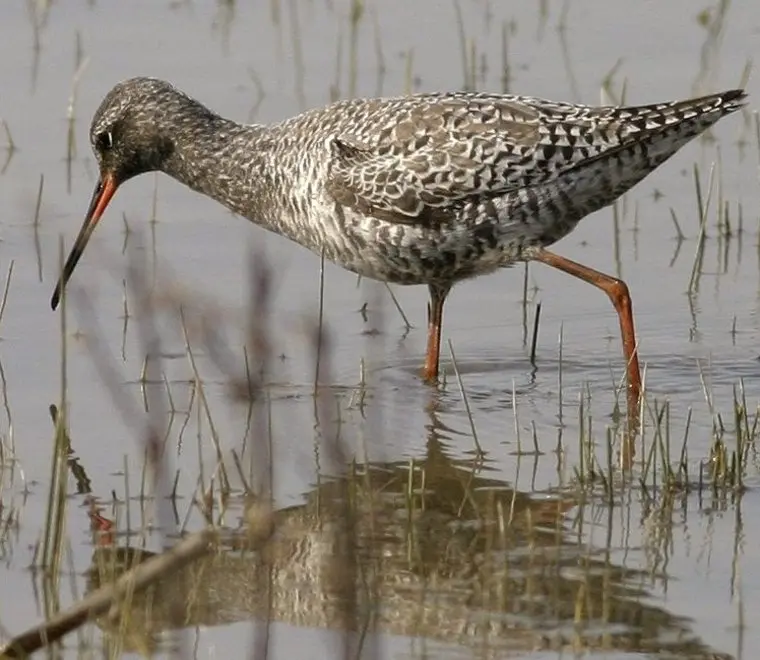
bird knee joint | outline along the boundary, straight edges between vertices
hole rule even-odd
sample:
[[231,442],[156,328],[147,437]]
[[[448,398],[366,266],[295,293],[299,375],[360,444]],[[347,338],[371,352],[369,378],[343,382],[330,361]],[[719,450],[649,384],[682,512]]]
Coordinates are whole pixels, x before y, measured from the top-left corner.
[[608,291],[609,295],[617,305],[622,303],[625,301],[630,301],[630,294],[628,286],[623,280],[617,278],[613,278]]

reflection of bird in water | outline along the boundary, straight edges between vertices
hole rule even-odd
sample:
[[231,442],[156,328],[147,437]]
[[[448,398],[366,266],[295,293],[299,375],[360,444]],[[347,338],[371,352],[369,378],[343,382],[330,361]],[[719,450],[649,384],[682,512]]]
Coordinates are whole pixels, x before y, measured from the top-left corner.
[[735,90],[691,100],[630,107],[589,107],[520,96],[463,92],[419,95],[396,98],[344,100],[273,125],[243,125],[224,119],[162,80],[136,78],[117,84],[103,100],[92,121],[91,139],[101,173],[82,228],[71,251],[51,302],[54,308],[94,228],[119,185],[136,175],[156,169],[219,201],[237,213],[363,276],[400,284],[427,284],[430,294],[427,352],[422,375],[431,382],[438,378],[442,317],[445,298],[455,283],[525,260],[539,260],[599,287],[609,295],[619,315],[632,405],[639,399],[640,378],[630,297],[625,283],[545,250],[572,230],[583,217],[611,203],[689,141],[725,115],[741,107],[746,94]]
[[[274,536],[260,551],[247,549],[247,530],[229,535],[211,555],[160,582],[147,592],[134,595],[118,620],[101,619],[99,623],[125,643],[150,647],[164,630],[192,626],[211,626],[253,620],[278,622],[309,629],[359,629],[426,640],[421,649],[440,642],[488,659],[546,647],[558,650],[570,647],[621,649],[644,653],[672,651],[673,657],[712,658],[684,621],[641,600],[646,575],[596,556],[583,539],[569,529],[566,513],[577,502],[565,496],[533,497],[513,490],[506,482],[482,477],[470,462],[455,463],[433,453],[410,469],[407,462],[370,465],[345,480],[327,481],[311,492],[306,503],[274,513]],[[89,579],[90,590],[152,555],[141,550],[101,546],[96,550]]]

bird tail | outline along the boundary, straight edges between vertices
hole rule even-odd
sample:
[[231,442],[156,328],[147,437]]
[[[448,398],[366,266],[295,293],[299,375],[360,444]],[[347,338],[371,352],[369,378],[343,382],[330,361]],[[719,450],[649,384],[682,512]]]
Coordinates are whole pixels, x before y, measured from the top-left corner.
[[623,120],[627,128],[627,136],[633,137],[637,133],[659,132],[664,129],[677,126],[687,139],[702,132],[721,118],[740,109],[746,104],[747,96],[743,89],[735,89],[693,99],[648,105],[621,108],[617,119]]
[[[631,187],[668,159],[688,142],[725,116],[740,109],[746,102],[746,93],[742,90],[731,90],[726,92],[683,101],[678,101],[647,106],[638,106],[620,109],[619,120],[626,125],[626,131],[621,137],[621,143],[604,151],[572,168],[577,173],[590,173],[595,171],[611,184],[617,196]],[[617,177],[612,173],[617,170]]]
[[607,205],[639,182],[673,155],[688,142],[724,116],[741,108],[747,98],[742,90],[734,90],[728,92],[685,101],[620,109],[619,117],[621,124],[637,124],[621,136],[621,142],[561,172],[551,183],[536,191],[539,205],[546,204],[557,206],[563,204],[564,222],[550,237],[552,243],[567,234],[582,217]]

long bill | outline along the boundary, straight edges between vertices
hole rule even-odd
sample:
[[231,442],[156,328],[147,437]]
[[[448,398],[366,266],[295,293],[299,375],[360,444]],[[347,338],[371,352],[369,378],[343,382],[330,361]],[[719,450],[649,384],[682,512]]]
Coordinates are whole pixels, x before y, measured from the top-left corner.
[[85,249],[92,233],[117,189],[118,185],[114,176],[110,174],[102,174],[97,183],[93,194],[82,226],[65,263],[63,270],[54,290],[51,300],[51,306],[54,311],[57,307],[64,289]]

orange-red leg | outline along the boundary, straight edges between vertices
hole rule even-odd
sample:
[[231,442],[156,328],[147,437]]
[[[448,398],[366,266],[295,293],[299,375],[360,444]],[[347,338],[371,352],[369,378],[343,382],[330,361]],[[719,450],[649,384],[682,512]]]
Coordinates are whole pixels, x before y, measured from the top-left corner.
[[606,293],[618,313],[623,345],[623,351],[627,363],[628,397],[628,414],[632,426],[636,426],[638,421],[639,403],[642,386],[632,308],[632,303],[627,285],[621,280],[605,274],[541,248],[533,254],[532,258],[569,274],[593,285]]
[[430,384],[438,382],[441,332],[444,302],[450,288],[433,285],[429,285],[430,299],[428,306],[428,333],[426,357],[422,373],[423,379]]
[[91,523],[91,528],[94,534],[96,534],[95,545],[102,547],[109,547],[114,545],[115,541],[115,525],[113,521],[101,515],[99,507],[95,498],[90,498],[89,503],[89,515]]

